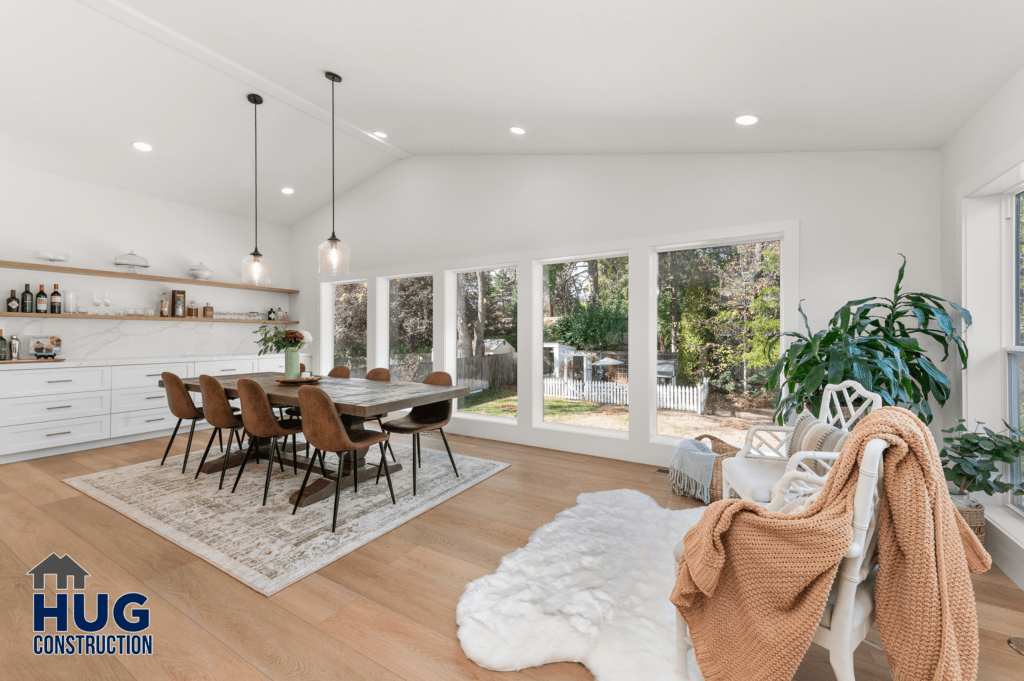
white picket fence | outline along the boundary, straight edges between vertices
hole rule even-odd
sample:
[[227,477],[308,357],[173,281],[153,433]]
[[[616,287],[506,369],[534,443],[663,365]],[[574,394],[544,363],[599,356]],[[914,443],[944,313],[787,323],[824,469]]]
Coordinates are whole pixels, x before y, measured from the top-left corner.
[[[581,380],[566,380],[554,377],[543,378],[544,396],[574,400],[588,401],[603,404],[614,404],[629,405],[629,393],[627,384],[598,381],[594,382],[585,382]],[[703,413],[708,395],[708,379],[704,379],[700,385],[694,386],[657,385],[658,408]]]

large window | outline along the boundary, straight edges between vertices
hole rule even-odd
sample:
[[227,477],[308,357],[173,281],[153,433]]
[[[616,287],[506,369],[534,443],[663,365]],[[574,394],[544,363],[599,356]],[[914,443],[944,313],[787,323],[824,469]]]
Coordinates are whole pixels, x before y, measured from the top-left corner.
[[392,381],[421,382],[433,369],[433,276],[420,276],[389,280],[389,366]]
[[625,256],[581,261],[571,261],[546,265],[543,269],[543,376],[542,385],[544,421],[564,424],[623,431],[628,431],[629,357],[628,352],[628,260]]
[[471,394],[458,400],[459,412],[516,418],[517,414],[517,369],[518,365],[517,310],[517,273],[515,268],[457,273],[456,306],[456,376],[458,385],[470,387]]
[[772,422],[773,400],[766,387],[769,370],[778,358],[777,336],[780,326],[780,242],[771,241],[659,252],[656,350],[657,428],[658,435],[690,438],[707,433],[741,446],[749,427]]
[[334,347],[333,366],[343,365],[350,367],[352,377],[358,378],[364,377],[366,372],[367,340],[367,286],[365,282],[339,284],[334,286]]

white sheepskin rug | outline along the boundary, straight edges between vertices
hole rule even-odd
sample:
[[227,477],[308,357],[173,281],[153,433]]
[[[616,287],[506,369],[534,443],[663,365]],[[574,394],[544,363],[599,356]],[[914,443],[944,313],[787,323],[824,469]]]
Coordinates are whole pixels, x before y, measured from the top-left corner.
[[577,505],[558,514],[553,521],[534,532],[527,545],[505,556],[496,572],[468,584],[457,606],[458,635],[466,655],[479,666],[498,671],[512,671],[559,661],[579,662],[588,667],[598,681],[675,680],[675,611],[668,598],[675,581],[674,546],[699,519],[705,508],[671,511],[660,507],[651,497],[630,489],[578,495]]

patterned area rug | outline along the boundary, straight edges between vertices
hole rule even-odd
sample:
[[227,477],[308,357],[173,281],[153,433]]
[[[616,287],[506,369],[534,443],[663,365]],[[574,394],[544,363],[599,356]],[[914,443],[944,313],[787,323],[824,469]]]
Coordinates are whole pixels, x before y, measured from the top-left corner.
[[[197,481],[192,478],[202,452],[192,454],[187,475],[180,474],[183,455],[168,458],[164,467],[153,461],[68,479],[64,482],[185,548],[263,594],[269,596],[500,471],[509,464],[454,454],[460,477],[455,476],[445,451],[422,449],[423,466],[417,470],[417,496],[412,496],[411,446],[392,443],[403,470],[392,475],[397,504],[393,506],[383,474],[377,486],[372,479],[360,483],[357,495],[350,486],[341,489],[337,532],[331,533],[333,497],[299,509],[293,517],[288,497],[300,487],[304,470],[297,477],[288,466],[283,474],[275,463],[266,507],[261,505],[267,463],[248,464],[235,494],[229,492],[238,468],[228,470],[223,491],[217,489],[220,474],[201,475]],[[367,456],[367,463],[380,461],[375,447]],[[337,466],[337,457],[327,454],[328,467]],[[318,467],[309,481],[320,476]]]

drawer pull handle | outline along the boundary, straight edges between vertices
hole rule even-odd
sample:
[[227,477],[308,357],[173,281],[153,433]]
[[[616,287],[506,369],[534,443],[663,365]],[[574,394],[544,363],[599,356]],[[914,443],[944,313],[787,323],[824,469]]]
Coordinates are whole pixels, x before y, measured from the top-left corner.
[[47,437],[60,435],[69,434],[72,432],[70,431],[62,431],[64,432],[50,433],[46,434]]
[[64,405],[62,406],[58,406],[48,407],[47,410],[61,409],[68,408],[72,408],[72,405]]
[[163,375],[159,373],[157,374],[150,374],[146,376],[148,377],[158,377]]
[[145,422],[151,422],[162,421],[166,419],[163,417],[160,418],[153,419],[149,419]]
[[150,396],[146,398],[147,400],[156,399],[162,399],[166,396],[162,395],[157,395],[159,396]]
[[72,379],[63,379],[61,380],[49,380],[48,383],[54,383],[71,382],[74,380]]
[[231,369],[222,369],[219,371],[224,372],[233,372],[238,370],[233,368]]

